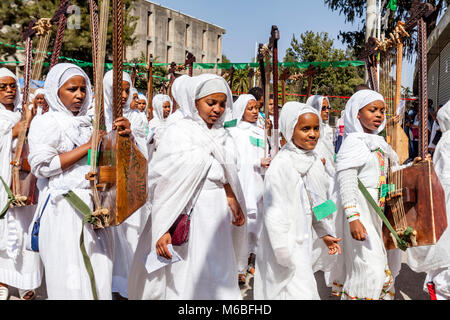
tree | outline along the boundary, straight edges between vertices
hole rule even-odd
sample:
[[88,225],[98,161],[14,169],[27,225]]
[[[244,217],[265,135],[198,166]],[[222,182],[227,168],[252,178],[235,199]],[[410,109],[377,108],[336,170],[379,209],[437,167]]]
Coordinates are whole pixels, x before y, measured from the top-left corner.
[[[300,35],[300,39],[293,35],[291,46],[287,49],[284,62],[303,62],[326,61],[346,61],[355,59],[353,52],[349,49],[345,51],[333,47],[333,40],[329,38],[328,33],[324,32],[320,33],[315,33],[311,31],[307,31]],[[355,87],[359,84],[364,83],[363,77],[364,73],[364,68],[353,67],[337,68],[330,67],[319,69],[318,73],[313,79],[312,94],[349,96],[353,94]],[[287,80],[287,92],[305,94],[307,89],[308,79],[304,78],[296,81]],[[333,109],[342,109],[347,100],[339,99],[330,99]],[[305,71],[293,68],[290,71],[291,75],[297,73]]]
[[[345,16],[345,21],[348,22],[353,23],[357,20],[361,20],[362,26],[360,30],[346,32],[340,31],[339,38],[345,44],[354,49],[356,55],[358,57],[365,45],[365,31],[366,23],[365,19],[366,7],[366,0],[324,0],[325,4],[333,11],[337,11]],[[397,0],[397,9],[395,12],[389,11],[386,5],[382,10],[382,15],[385,16],[388,12],[388,20],[387,29],[382,31],[387,35],[394,29],[398,21],[406,21],[409,15],[408,12],[411,8],[412,2],[411,0]],[[432,4],[436,7],[436,11],[429,17],[428,22],[427,34],[429,35],[436,26],[437,21],[439,14],[443,12],[450,4],[450,0],[428,0],[427,2]],[[412,53],[417,50],[417,39],[415,35],[414,36],[406,40],[406,47],[405,54],[412,60]],[[385,3],[388,1],[382,1]]]
[[[0,33],[0,41],[9,44],[16,44],[23,47],[22,34],[28,27],[29,22],[33,19],[48,18],[52,18],[60,3],[61,2],[52,0],[41,0],[37,1],[25,0],[13,0],[0,2],[0,27],[3,32]],[[79,20],[75,28],[66,28],[63,39],[61,51],[60,55],[84,61],[92,62],[92,48],[90,26],[88,1],[84,0],[71,0],[71,4],[77,6],[77,10],[73,11],[76,16],[69,16],[69,19],[75,18]],[[130,12],[132,6],[135,0],[124,0],[124,19],[125,23],[124,30],[124,45],[129,46],[133,45],[135,41],[134,33],[137,23],[138,17],[132,16]],[[112,61],[112,7],[111,5],[108,29],[107,48],[106,62]],[[0,56],[9,56],[20,57],[16,49],[0,45]],[[48,52],[50,51],[54,41],[57,28],[54,26]],[[88,74],[92,74],[91,68],[84,68]],[[38,43],[35,37],[33,44]],[[44,69],[45,74],[49,69]],[[49,56],[46,61],[50,60]]]
[[[139,66],[141,65],[137,66],[136,65],[137,75],[135,83],[135,88],[140,92],[147,92],[147,66]],[[168,73],[167,69],[161,66],[153,66],[152,74],[157,77],[153,77],[153,86],[155,94],[158,90],[159,92],[165,80],[159,77],[166,77]],[[133,59],[128,63],[134,63],[138,64],[147,63],[147,59],[144,53],[141,53],[141,57]],[[157,59],[154,59],[153,63],[158,63]],[[126,65],[126,69],[130,69],[130,67]]]

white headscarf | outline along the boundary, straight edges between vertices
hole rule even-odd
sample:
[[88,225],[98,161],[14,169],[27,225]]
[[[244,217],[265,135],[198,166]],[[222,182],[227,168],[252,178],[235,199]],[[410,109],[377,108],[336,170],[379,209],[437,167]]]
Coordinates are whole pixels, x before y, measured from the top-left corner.
[[82,106],[76,117],[83,116],[86,114],[92,100],[92,92],[89,78],[85,72],[79,67],[73,64],[67,63],[61,63],[54,66],[47,75],[44,85],[45,94],[45,98],[49,106],[49,110],[56,112],[61,112],[66,114],[72,116],[72,112],[66,108],[59,98],[58,91],[70,78],[77,76],[82,76],[86,82],[86,97]]
[[[18,79],[15,74],[10,71],[9,69],[5,68],[1,68],[0,71],[0,78],[6,77],[10,77],[14,79],[16,82],[17,87],[16,94],[14,102],[14,108],[16,111],[16,109],[21,107],[22,98],[20,92],[20,87]],[[3,106],[0,102],[0,109],[5,106]]]
[[[91,116],[86,115],[92,100],[92,92],[89,78],[85,72],[79,67],[73,64],[67,63],[61,63],[54,66],[48,73],[44,84],[45,98],[49,106],[49,110],[52,115],[64,130],[65,135],[77,146],[80,146],[89,140],[92,132]],[[78,114],[75,117],[72,113],[61,101],[58,93],[60,88],[71,78],[76,76],[81,76],[85,79],[86,85],[86,96]]]
[[[365,133],[360,121],[357,117],[360,110],[369,104],[375,101],[382,101],[384,104],[384,99],[382,95],[372,90],[365,89],[354,93],[345,106],[344,121],[344,140],[337,156],[336,170],[339,171],[351,168],[359,167],[365,164],[371,152],[380,148],[385,154],[394,164],[398,164],[398,157],[395,152],[382,136],[378,135],[385,128],[386,118],[375,132],[371,133]],[[367,148],[363,150],[358,147],[362,141]]]
[[[186,97],[180,96],[178,101],[183,101],[182,107],[186,118],[170,123],[161,137],[161,141],[157,151],[152,158],[149,168],[149,200],[152,205],[152,213],[145,229],[152,228],[151,237],[146,245],[153,249],[157,241],[170,227],[192,199],[196,193],[200,191],[201,183],[205,178],[212,163],[212,156],[222,165],[227,180],[241,205],[242,211],[246,214],[245,203],[241,187],[237,177],[235,155],[229,151],[229,144],[234,143],[223,126],[223,116],[217,120],[216,124],[210,129],[199,115],[195,105],[196,97],[202,95],[202,88],[209,88],[205,85],[207,81],[224,78],[211,74],[204,74],[196,77],[187,78],[183,85],[188,86],[184,90]],[[236,232],[241,235],[237,240],[240,249],[246,242],[246,227],[236,228]],[[218,86],[218,92],[227,91],[227,108],[231,107],[232,101],[231,91],[223,79],[224,87]],[[237,254],[242,261],[247,259],[247,247]]]
[[[319,116],[322,110],[323,102],[325,100],[329,102],[328,98],[324,96],[320,95],[312,95],[307,99],[306,104],[311,106],[316,109],[319,114]],[[320,116],[320,119],[320,121],[324,122],[323,121]]]
[[147,106],[148,102],[146,96],[143,94],[139,93],[138,96],[138,100],[144,100]]
[[[113,89],[113,70],[110,70],[104,75],[103,82],[104,106],[105,124],[108,132],[112,130],[112,111]],[[130,93],[126,103],[123,107],[123,116],[127,118],[128,113],[132,112],[133,110],[129,109],[132,101],[132,83],[130,75],[126,72],[123,72],[123,80],[129,82],[130,86]]]
[[[442,136],[439,141],[436,147],[435,152],[433,156],[433,161],[436,172],[440,179],[442,183],[450,184],[450,164],[448,163],[450,160],[450,100],[437,112],[437,118],[440,128],[442,132]],[[449,208],[446,210],[450,210]]]
[[163,105],[166,101],[170,103],[170,113],[172,113],[173,103],[169,96],[167,95],[162,94],[158,94],[153,97],[152,103],[153,109],[153,119],[164,122],[166,120],[164,117]]
[[251,100],[256,100],[254,96],[249,94],[244,94],[239,96],[237,100],[233,103],[232,111],[233,119],[237,119],[237,126],[241,122],[246,109],[248,104]]

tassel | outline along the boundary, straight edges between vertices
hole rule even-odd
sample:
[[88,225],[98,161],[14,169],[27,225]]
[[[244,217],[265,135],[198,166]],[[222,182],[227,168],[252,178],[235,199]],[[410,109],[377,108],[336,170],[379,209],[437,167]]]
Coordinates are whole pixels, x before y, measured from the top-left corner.
[[435,291],[435,284],[432,282],[428,282],[427,285],[428,290],[431,300],[437,300],[436,294]]

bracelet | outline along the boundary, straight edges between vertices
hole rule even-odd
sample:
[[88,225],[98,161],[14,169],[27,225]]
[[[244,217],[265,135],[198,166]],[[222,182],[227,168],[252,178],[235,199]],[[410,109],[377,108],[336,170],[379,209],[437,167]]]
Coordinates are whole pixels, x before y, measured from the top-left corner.
[[354,217],[358,217],[361,215],[359,213],[355,213],[355,214],[348,216],[347,219],[350,219]]
[[344,211],[345,210],[352,208],[356,208],[356,205],[352,205],[344,207]]

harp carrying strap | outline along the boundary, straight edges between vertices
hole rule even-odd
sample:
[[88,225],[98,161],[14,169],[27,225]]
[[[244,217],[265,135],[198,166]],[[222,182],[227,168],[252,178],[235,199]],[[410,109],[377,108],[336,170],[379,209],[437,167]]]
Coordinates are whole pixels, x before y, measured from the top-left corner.
[[409,237],[410,233],[406,231],[404,237],[401,239],[388,220],[382,211],[368,191],[358,177],[358,186],[360,190],[366,199],[370,204],[375,211],[379,215],[383,222],[397,241],[398,248],[404,251],[406,250],[408,246],[406,241],[403,239],[408,237]]
[[4,187],[4,188],[8,195],[8,200],[5,206],[0,212],[0,219],[3,219],[11,204],[16,200],[14,195],[13,193],[2,177],[0,175],[0,179]]
[[96,283],[92,265],[84,244],[84,225],[88,222],[94,225],[97,218],[94,216],[92,211],[86,203],[81,199],[71,190],[69,192],[63,195],[68,202],[76,209],[83,214],[83,218],[80,239],[80,247],[82,254],[85,266],[89,276],[91,284],[91,289],[93,294],[94,300],[98,300],[98,297]]

